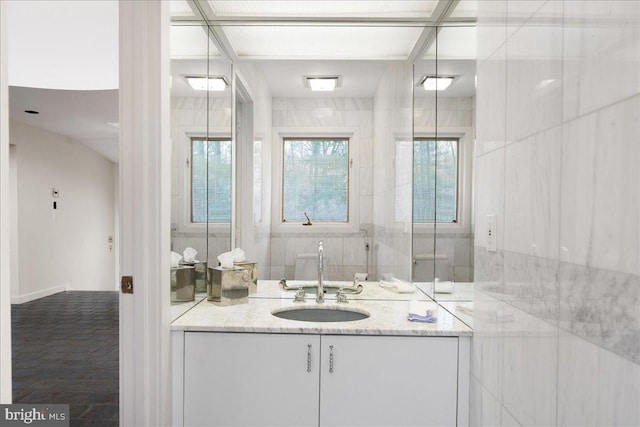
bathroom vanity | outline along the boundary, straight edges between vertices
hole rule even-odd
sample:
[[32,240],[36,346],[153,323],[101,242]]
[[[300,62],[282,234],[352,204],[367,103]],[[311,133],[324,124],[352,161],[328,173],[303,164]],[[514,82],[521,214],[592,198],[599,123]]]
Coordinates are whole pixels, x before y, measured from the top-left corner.
[[[309,309],[320,306],[310,294],[305,302],[294,302],[292,293],[280,291],[277,281],[261,281],[248,304],[225,307],[203,300],[172,323],[174,425],[241,426],[443,426],[468,425],[469,366],[471,329],[447,310],[418,291],[413,294],[396,294],[381,288],[374,282],[366,282],[363,294],[349,296],[348,304],[337,304],[334,294],[327,294],[323,310],[346,309],[367,313],[369,317],[358,321],[326,322],[288,320],[276,317],[272,313],[293,308]],[[407,322],[409,300],[425,300],[437,317],[437,323]]]

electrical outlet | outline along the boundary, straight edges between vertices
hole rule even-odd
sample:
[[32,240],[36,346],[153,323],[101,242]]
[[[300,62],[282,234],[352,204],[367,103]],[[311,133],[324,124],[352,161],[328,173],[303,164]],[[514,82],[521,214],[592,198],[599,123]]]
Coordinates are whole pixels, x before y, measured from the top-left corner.
[[486,238],[487,246],[487,251],[495,252],[497,249],[496,240],[497,242],[496,218],[495,214],[487,215],[487,234]]

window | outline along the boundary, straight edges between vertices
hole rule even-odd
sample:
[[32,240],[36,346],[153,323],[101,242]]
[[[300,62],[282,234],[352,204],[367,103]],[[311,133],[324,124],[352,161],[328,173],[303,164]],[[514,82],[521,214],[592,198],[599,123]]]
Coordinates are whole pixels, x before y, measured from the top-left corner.
[[413,215],[415,223],[457,223],[458,189],[458,146],[459,140],[454,138],[430,139],[416,139],[414,143],[414,160]]
[[231,215],[231,141],[227,139],[217,139],[191,138],[191,223],[229,223]]
[[349,138],[284,138],[283,143],[283,199],[282,214],[283,222],[306,222],[305,211],[313,222],[348,222],[349,146]]

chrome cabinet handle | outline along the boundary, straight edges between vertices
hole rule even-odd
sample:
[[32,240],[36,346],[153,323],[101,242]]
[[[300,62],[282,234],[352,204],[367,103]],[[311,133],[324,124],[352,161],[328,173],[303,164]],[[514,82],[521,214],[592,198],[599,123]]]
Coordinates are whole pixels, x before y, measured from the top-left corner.
[[329,348],[330,348],[329,365],[329,373],[333,373],[334,369],[334,358],[333,349],[333,345],[330,345]]
[[307,361],[307,372],[310,373],[311,371],[311,349],[312,345],[310,344],[308,344]]

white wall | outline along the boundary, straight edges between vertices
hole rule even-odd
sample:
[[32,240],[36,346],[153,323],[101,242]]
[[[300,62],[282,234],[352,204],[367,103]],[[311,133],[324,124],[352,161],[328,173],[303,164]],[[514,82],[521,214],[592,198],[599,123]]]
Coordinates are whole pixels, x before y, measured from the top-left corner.
[[[108,237],[115,237],[114,210],[114,184],[115,164],[78,142],[62,136],[17,122],[10,121],[10,141],[16,146],[17,174],[19,273],[19,285],[12,297],[12,302],[20,303],[62,290],[114,290],[115,276],[115,250],[109,250]],[[52,198],[52,188],[59,190],[59,198]],[[53,209],[53,201],[57,202],[57,210]]]
[[640,2],[620,1],[546,1],[530,2],[507,1],[479,2],[478,47],[476,173],[476,230],[484,230],[488,214],[497,214],[497,252],[487,252],[486,236],[478,231],[475,241],[474,335],[472,344],[471,425],[488,426],[639,426],[640,422],[640,168]]

